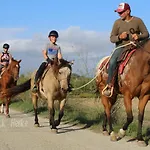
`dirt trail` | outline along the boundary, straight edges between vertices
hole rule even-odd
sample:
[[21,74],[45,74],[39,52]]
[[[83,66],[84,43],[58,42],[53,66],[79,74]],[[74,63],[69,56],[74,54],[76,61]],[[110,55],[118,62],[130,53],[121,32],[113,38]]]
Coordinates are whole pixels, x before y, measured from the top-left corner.
[[[64,124],[60,125],[59,129],[58,134],[55,134],[51,132],[49,127],[48,124],[48,119],[40,118],[39,119],[39,120],[41,127],[37,128],[34,127],[33,124],[34,119],[32,115],[26,114],[12,110],[10,111],[11,117],[12,118],[5,118],[5,116],[0,115],[0,150],[55,150],[111,150],[120,150],[118,149],[125,150],[143,150],[143,149],[143,148],[138,146],[136,142],[137,141],[131,142],[127,142],[128,139],[124,139],[117,142],[111,142],[108,136],[103,136],[103,135],[98,133],[94,133],[91,131],[74,125]],[[148,146],[144,148],[146,150],[150,150],[150,146]]]

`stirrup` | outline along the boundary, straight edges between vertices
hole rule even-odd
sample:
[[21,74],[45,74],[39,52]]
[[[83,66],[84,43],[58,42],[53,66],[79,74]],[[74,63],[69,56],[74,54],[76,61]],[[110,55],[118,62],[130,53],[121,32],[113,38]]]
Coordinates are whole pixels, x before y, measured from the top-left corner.
[[110,96],[107,96],[104,94],[104,92],[108,87],[108,83],[102,91],[102,95],[103,95],[107,97],[112,97],[114,88],[112,85],[110,92],[111,93]]

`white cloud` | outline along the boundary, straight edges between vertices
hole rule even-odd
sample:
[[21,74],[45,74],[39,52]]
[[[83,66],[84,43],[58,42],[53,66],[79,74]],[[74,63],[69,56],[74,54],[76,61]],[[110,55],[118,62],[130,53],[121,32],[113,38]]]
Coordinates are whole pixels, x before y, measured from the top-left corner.
[[[74,27],[72,26],[65,30],[63,30],[59,31],[60,37],[58,40],[58,44],[61,46],[62,52],[65,58],[70,59],[75,59],[74,70],[75,72],[81,70],[84,72],[86,72],[82,70],[86,69],[85,70],[89,69],[90,70],[94,68],[98,61],[102,56],[108,55],[111,53],[113,46],[114,45],[110,43],[109,38],[109,33],[99,32],[93,31],[83,30],[79,27]],[[1,48],[2,46],[5,42],[7,42],[11,45],[11,49],[10,50],[18,59],[22,58],[22,63],[25,69],[23,70],[27,71],[31,69],[29,69],[29,63],[32,70],[33,69],[39,65],[43,58],[42,57],[42,48],[47,41],[48,43],[47,35],[36,34],[31,37],[27,39],[22,38],[18,38],[16,35],[22,34],[25,33],[26,29],[22,28],[12,28],[7,29],[3,28],[4,29],[0,28],[0,34],[4,34],[5,32],[5,36],[0,38],[0,44]]]
[[24,32],[28,29],[24,28],[0,28],[0,33],[1,37],[0,35],[0,41],[3,42],[5,40],[11,39],[15,38],[16,35],[22,32]]

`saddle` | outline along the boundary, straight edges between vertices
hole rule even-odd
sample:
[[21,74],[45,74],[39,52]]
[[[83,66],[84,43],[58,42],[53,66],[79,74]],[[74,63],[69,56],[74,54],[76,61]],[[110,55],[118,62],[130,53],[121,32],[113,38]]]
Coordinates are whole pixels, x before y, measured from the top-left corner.
[[38,86],[40,90],[44,92],[43,87],[43,81],[47,73],[51,68],[52,70],[51,71],[55,72],[55,69],[57,69],[57,65],[56,67],[55,64],[51,64],[47,65],[47,66],[44,71],[41,77],[38,82]]
[[136,50],[137,49],[135,49],[131,50],[129,52],[129,50],[125,52],[122,56],[122,58],[118,61],[120,62],[118,70],[119,74],[122,74],[125,67],[133,54]]
[[137,47],[133,45],[128,45],[130,46],[126,46],[123,50],[122,54],[120,56],[117,61],[119,63],[118,72],[120,74],[122,74],[125,67],[133,54],[136,50]]
[[[128,46],[124,48],[122,53],[118,59],[117,62],[119,63],[118,68],[118,73],[121,74],[122,74],[125,67],[133,54],[136,50],[136,47],[134,46]],[[100,64],[99,69],[101,70],[105,65],[106,63],[106,71],[108,71],[109,63],[109,58],[111,57],[106,57],[108,58],[104,59],[102,63]]]

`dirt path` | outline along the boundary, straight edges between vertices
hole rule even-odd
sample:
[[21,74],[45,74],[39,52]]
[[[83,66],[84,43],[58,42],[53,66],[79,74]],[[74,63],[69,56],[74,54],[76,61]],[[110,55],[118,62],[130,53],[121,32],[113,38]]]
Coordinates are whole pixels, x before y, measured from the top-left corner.
[[[143,149],[143,148],[138,146],[136,142],[127,142],[127,138],[117,142],[111,142],[108,137],[103,136],[102,134],[94,133],[93,132],[86,129],[83,129],[74,125],[65,124],[61,125],[60,125],[59,129],[58,134],[55,134],[50,131],[48,124],[48,120],[43,118],[40,118],[40,123],[41,127],[37,128],[36,129],[33,125],[33,121],[34,119],[32,115],[26,114],[21,113],[13,110],[11,110],[10,115],[11,113],[11,118],[5,118],[5,116],[0,116],[0,150],[55,150],[111,150],[120,150],[118,149],[125,150],[143,150]],[[146,150],[150,150],[150,146],[148,146],[144,148]]]

